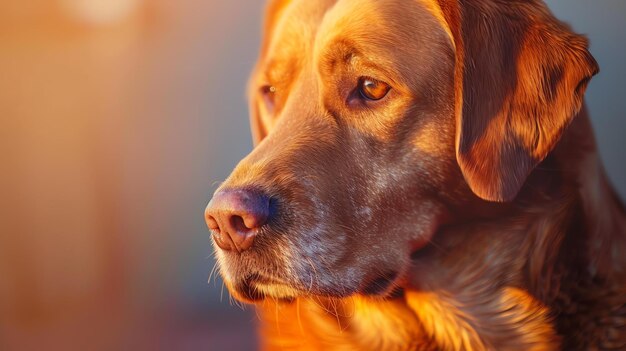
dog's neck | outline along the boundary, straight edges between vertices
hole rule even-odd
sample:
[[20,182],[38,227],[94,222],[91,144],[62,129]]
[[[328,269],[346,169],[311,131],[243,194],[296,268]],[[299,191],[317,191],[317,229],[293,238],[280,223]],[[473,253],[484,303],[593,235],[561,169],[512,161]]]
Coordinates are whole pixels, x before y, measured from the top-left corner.
[[[533,173],[515,203],[501,206],[485,204],[478,219],[461,221],[443,227],[430,244],[413,255],[412,276],[406,278],[403,297],[388,300],[367,298],[358,296],[337,300],[301,298],[291,303],[266,301],[258,308],[262,319],[262,332],[265,349],[367,349],[404,350],[408,349],[479,350],[490,349],[529,350],[602,345],[604,336],[585,334],[578,341],[576,335],[593,323],[591,330],[606,332],[613,327],[599,328],[593,314],[626,318],[626,297],[620,286],[606,286],[606,281],[625,282],[626,258],[618,254],[626,251],[626,223],[623,206],[608,183],[597,154],[587,113],[584,108],[570,126],[554,151]],[[593,312],[568,311],[569,305],[587,306]],[[580,296],[593,298],[589,301],[576,301]],[[574,335],[565,341],[559,334]],[[489,216],[490,208],[497,209]]]
[[591,276],[618,281],[624,281],[626,277],[626,256],[622,253],[626,252],[626,214],[623,204],[608,180],[599,156],[586,106],[584,106],[567,130],[551,155],[560,175],[560,181],[568,187],[565,191],[581,208],[583,220],[580,224],[584,226],[584,234],[586,241],[586,266]]
[[[609,182],[599,157],[589,117],[585,106],[583,106],[553,151],[529,176],[515,201],[507,204],[489,203],[476,198],[463,201],[456,205],[455,221],[449,224],[457,231],[466,232],[467,223],[480,224],[498,223],[502,227],[515,222],[522,216],[529,224],[545,222],[555,224],[554,219],[564,217],[558,224],[561,231],[571,226],[581,232],[570,234],[579,237],[583,252],[576,252],[577,256],[587,261],[582,263],[591,276],[622,281],[626,279],[626,238],[626,213],[621,201]],[[528,228],[525,232],[531,232],[536,229]]]
[[[586,221],[590,263],[589,268],[592,274],[621,281],[626,278],[626,258],[624,254],[626,247],[626,214],[623,204],[609,182],[597,151],[589,117],[584,107],[580,114],[574,121],[555,152],[556,156],[576,166],[569,175],[578,182],[578,193],[583,209]],[[576,159],[568,150],[574,149],[576,145],[583,150],[580,158]],[[562,167],[567,170],[567,164]],[[585,144],[580,143],[581,139]]]

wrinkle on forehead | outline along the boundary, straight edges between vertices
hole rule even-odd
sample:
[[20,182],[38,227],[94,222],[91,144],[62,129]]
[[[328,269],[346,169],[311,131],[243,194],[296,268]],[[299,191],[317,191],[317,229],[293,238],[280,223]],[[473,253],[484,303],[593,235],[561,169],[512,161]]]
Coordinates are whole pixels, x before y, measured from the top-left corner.
[[[420,55],[421,42],[427,41],[436,42],[442,46],[447,46],[454,52],[454,43],[452,35],[439,6],[435,0],[310,0],[293,0],[282,12],[270,41],[265,62],[265,71],[276,77],[294,76],[297,71],[301,70],[308,59],[318,68],[318,60],[324,59],[325,50],[332,50],[332,44],[343,39],[358,44],[362,52],[369,56],[365,58],[396,70],[412,66],[410,62],[402,62],[399,58]],[[397,51],[404,51],[406,55],[397,55]]]
[[317,68],[330,53],[334,53],[335,45],[350,44],[355,52],[361,55],[367,61],[374,62],[390,71],[407,73],[409,69],[420,66],[426,71],[430,68],[442,67],[439,61],[434,59],[433,50],[438,47],[437,51],[445,51],[449,60],[454,54],[454,44],[451,34],[439,7],[433,0],[339,0],[324,16],[316,36],[313,56]]
[[[320,67],[337,52],[336,45],[341,45],[343,50],[350,51],[342,53],[347,57],[351,58],[345,62],[353,61],[356,55],[366,55],[373,52],[380,53],[380,48],[374,49],[375,41],[379,41],[384,35],[384,16],[378,11],[376,1],[368,0],[353,1],[349,0],[339,0],[337,4],[327,12],[322,21],[315,42],[313,56],[315,67]],[[379,61],[382,65],[386,64],[372,57],[363,57],[368,61]],[[363,50],[363,46],[369,49]]]

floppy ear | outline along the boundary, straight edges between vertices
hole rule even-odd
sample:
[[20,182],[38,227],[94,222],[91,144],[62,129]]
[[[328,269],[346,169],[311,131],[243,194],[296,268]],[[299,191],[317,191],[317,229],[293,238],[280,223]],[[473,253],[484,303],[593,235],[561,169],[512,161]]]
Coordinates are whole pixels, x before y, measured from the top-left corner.
[[[266,55],[268,50],[275,26],[284,10],[291,0],[272,0],[266,5],[262,40],[260,50],[260,55],[258,61],[259,64]],[[250,122],[253,141],[255,146],[263,140],[268,133],[267,128],[262,120],[256,104],[252,98],[252,101],[250,107]],[[257,87],[250,87],[251,94],[254,94]]]
[[455,84],[457,125],[456,136],[457,161],[467,182],[474,193],[485,200],[496,201],[509,201],[515,198],[529,173],[541,162],[554,147],[564,130],[581,108],[584,92],[591,77],[598,72],[597,63],[587,50],[587,39],[571,32],[569,28],[555,18],[541,1],[451,0],[437,0],[447,23],[456,48]]

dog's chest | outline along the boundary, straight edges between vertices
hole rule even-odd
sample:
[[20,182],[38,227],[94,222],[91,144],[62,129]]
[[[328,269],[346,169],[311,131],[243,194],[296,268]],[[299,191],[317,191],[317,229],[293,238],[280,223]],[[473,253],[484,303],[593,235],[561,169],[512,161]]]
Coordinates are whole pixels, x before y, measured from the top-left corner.
[[337,301],[305,299],[289,305],[275,306],[266,305],[261,309],[262,317],[262,334],[263,350],[280,350],[284,349],[305,350],[413,350],[425,351],[436,350],[416,316],[402,300],[387,300],[353,297]]
[[351,325],[350,330],[353,335],[354,340],[358,342],[363,349],[392,350],[435,350],[431,338],[427,336],[420,321],[412,310],[406,304],[404,300],[374,300],[357,297],[352,300],[352,314],[348,321]]

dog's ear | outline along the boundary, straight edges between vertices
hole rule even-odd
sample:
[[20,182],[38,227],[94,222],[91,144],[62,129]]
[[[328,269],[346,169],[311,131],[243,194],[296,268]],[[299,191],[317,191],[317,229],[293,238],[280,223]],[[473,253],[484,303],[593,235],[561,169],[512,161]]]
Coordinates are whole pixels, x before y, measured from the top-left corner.
[[[267,5],[265,11],[262,40],[260,50],[260,55],[258,60],[259,64],[267,54],[276,23],[277,23],[283,11],[292,0],[271,0]],[[265,125],[258,110],[256,103],[252,102],[250,106],[250,123],[254,145],[256,145],[265,138],[268,133],[267,127]],[[250,87],[251,94],[253,94],[257,87]]]
[[529,173],[543,160],[556,144],[565,128],[581,108],[584,92],[591,77],[598,72],[598,65],[587,49],[587,41],[584,37],[573,34],[567,26],[556,19],[541,1],[453,0],[437,0],[455,45],[456,54],[455,83],[457,125],[456,136],[457,160],[464,176],[473,192],[481,198],[492,201],[509,201],[515,198]]

